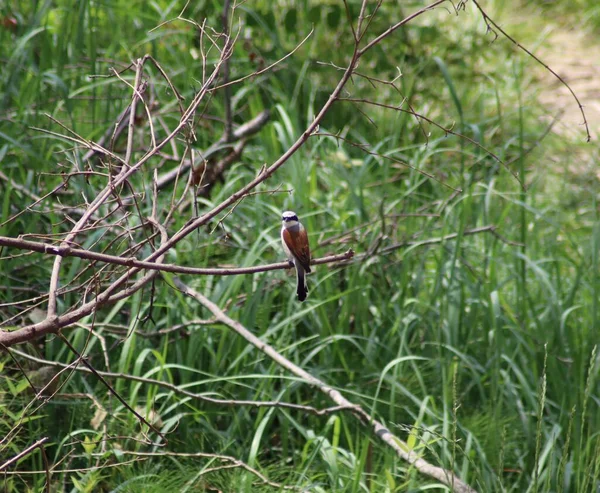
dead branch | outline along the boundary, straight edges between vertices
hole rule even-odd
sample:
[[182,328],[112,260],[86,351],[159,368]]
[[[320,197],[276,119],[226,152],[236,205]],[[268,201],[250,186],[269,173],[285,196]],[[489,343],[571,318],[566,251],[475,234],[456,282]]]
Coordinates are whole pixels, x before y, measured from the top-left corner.
[[481,14],[489,30],[495,33],[494,29],[498,31],[512,43],[542,66],[548,71],[563,85],[567,88],[576,102],[582,115],[586,133],[586,141],[590,143],[591,136],[586,116],[582,105],[579,99],[568,83],[557,73],[539,58],[503,30],[484,10],[476,0],[472,1]]
[[[259,266],[238,268],[199,268],[160,263],[153,261],[144,261],[138,260],[134,257],[127,257],[107,254],[60,245],[55,246],[40,242],[36,242],[9,237],[0,237],[0,246],[7,246],[31,251],[39,253],[54,255],[62,257],[75,257],[95,261],[135,268],[194,275],[211,275],[224,276],[250,274],[291,268],[289,262],[281,262]],[[350,259],[355,253],[349,249],[346,253],[312,259],[311,264],[318,265],[332,263]]]
[[391,433],[387,428],[359,406],[346,399],[340,392],[313,376],[284,357],[271,346],[256,336],[240,323],[226,315],[219,307],[203,295],[184,284],[178,279],[174,277],[175,286],[183,292],[194,299],[206,308],[215,316],[217,320],[224,324],[279,365],[326,395],[339,406],[343,406],[347,408],[353,408],[352,414],[358,418],[365,425],[371,427],[375,435],[394,450],[399,457],[410,464],[422,473],[435,479],[453,488],[457,493],[477,493],[471,487],[455,476],[453,472],[431,464],[422,458],[408,446],[408,444]]
[[431,124],[438,128],[447,134],[453,135],[468,142],[477,147],[487,154],[500,164],[520,183],[524,189],[525,185],[517,173],[510,169],[508,165],[494,153],[473,139],[467,136],[455,131],[450,127],[445,127],[431,119],[410,109],[406,109],[399,106],[390,105],[365,99],[347,98],[340,98],[343,100],[356,103],[362,103],[370,105],[394,110],[410,114]]
[[158,189],[162,190],[177,178],[187,172],[193,164],[197,167],[211,158],[217,153],[222,150],[231,148],[231,142],[240,141],[257,133],[267,124],[270,119],[270,110],[265,110],[251,120],[233,130],[231,141],[227,142],[222,138],[208,148],[204,151],[198,153],[199,157],[195,161],[191,159],[183,162],[180,166],[160,176],[158,180]]
[[46,442],[48,441],[49,437],[45,437],[38,440],[16,455],[2,464],[0,464],[0,471],[4,470],[12,464],[16,462],[30,453],[37,448],[42,446]]
[[[177,395],[188,397],[211,404],[220,406],[233,407],[274,408],[288,409],[307,413],[318,416],[330,415],[341,411],[354,410],[354,406],[335,406],[321,409],[306,405],[295,404],[282,401],[257,401],[233,399],[219,399],[207,396],[200,393],[190,391],[164,381],[143,377],[121,373],[117,373],[98,370],[87,367],[78,366],[74,368],[78,372],[94,374],[104,378],[119,379],[143,383],[147,385],[155,385],[158,387],[166,389]],[[12,348],[8,350],[12,356],[16,355],[31,361],[51,367],[73,369],[72,365],[51,361],[36,357]]]

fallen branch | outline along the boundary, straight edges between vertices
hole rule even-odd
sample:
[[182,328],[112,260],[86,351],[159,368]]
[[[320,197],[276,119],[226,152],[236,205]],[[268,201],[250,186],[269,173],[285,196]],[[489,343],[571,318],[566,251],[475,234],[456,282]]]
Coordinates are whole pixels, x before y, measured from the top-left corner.
[[184,284],[175,277],[174,282],[176,287],[189,296],[193,298],[210,311],[216,319],[231,329],[278,364],[325,394],[338,405],[353,408],[353,414],[366,425],[370,426],[377,437],[393,449],[399,457],[410,464],[422,473],[435,479],[452,488],[459,493],[477,493],[470,486],[455,476],[453,472],[431,464],[422,458],[409,447],[407,443],[395,436],[381,423],[373,418],[359,406],[354,404],[348,400],[338,391],[310,374],[284,357],[271,346],[264,342],[247,329],[240,323],[226,315],[219,307],[203,295]]

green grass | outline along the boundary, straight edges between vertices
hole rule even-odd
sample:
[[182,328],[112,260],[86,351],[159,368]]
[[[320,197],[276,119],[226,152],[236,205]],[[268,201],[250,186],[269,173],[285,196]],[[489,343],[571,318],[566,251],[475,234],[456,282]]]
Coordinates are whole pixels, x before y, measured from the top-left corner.
[[[277,271],[237,277],[183,276],[184,281],[204,294],[289,359],[359,403],[429,461],[452,470],[480,492],[586,492],[598,488],[600,474],[597,352],[600,226],[595,185],[586,176],[564,172],[573,162],[598,163],[598,151],[552,133],[533,149],[545,132],[548,110],[537,105],[534,62],[500,39],[493,43],[471,5],[457,17],[442,9],[428,14],[375,50],[358,71],[383,80],[402,73],[397,90],[356,76],[347,87],[352,96],[397,106],[407,96],[414,110],[475,141],[506,162],[509,170],[480,148],[403,113],[371,105],[337,102],[320,127],[325,136],[313,137],[259,191],[294,189],[290,192],[248,196],[220,226],[215,222],[181,242],[166,261],[190,266],[257,265],[280,260],[279,213],[296,209],[309,231],[314,257],[351,249],[369,256],[347,267],[319,266],[309,278],[310,298],[301,306],[295,300],[292,274]],[[190,24],[175,22],[150,33],[150,29],[180,13],[182,4],[54,1],[2,7],[0,14],[16,18],[18,30],[0,29],[0,142],[1,170],[14,184],[0,178],[2,222],[33,202],[15,183],[40,197],[62,182],[60,171],[83,165],[69,143],[30,128],[63,131],[44,115],[50,114],[88,139],[99,139],[131,99],[130,89],[116,79],[88,79],[150,52],[189,101],[202,82],[197,33]],[[319,417],[288,410],[216,406],[152,385],[117,378],[111,382],[128,403],[168,434],[169,451],[218,453],[238,457],[276,482],[317,491],[410,491],[445,488],[407,466],[348,413]],[[332,402],[282,370],[222,325],[189,323],[211,315],[158,279],[155,284],[81,322],[94,326],[94,334],[79,326],[62,331],[97,369],[161,380],[191,391],[225,399],[276,400],[327,408]],[[135,417],[91,374],[62,375],[62,394],[91,394],[108,413],[104,418],[89,398],[60,396],[24,409],[32,397],[13,358],[2,356],[0,437],[22,420],[11,441],[0,444],[0,463],[42,436],[51,437],[45,451],[57,470],[52,477],[53,488],[69,491],[274,491],[237,468],[204,473],[217,464],[205,459],[155,457],[133,462],[120,450],[161,451],[140,443],[140,427]],[[242,159],[196,208],[205,212],[252,179],[263,164],[272,164],[307,127],[342,73],[318,62],[347,63],[349,31],[342,6],[332,2],[294,6],[258,1],[241,5],[239,13],[246,23],[231,63],[234,78],[285,55],[314,26],[310,40],[274,72],[233,87],[236,124],[269,108],[273,121],[251,140]],[[3,249],[0,303],[15,303],[46,293],[53,259],[34,254],[7,259],[17,251]],[[0,235],[65,233],[70,226],[58,212],[39,214],[28,211],[0,228]],[[222,134],[223,97],[217,95],[196,119],[197,150],[206,148]],[[49,337],[20,348],[46,360],[72,363],[76,358],[59,338]],[[164,123],[172,127],[180,118],[164,80],[152,68],[148,72]],[[104,177],[72,177],[60,201],[76,205],[106,183]],[[110,245],[100,229],[79,236],[82,246],[119,254],[131,245],[127,238]],[[6,491],[43,490],[45,474],[3,477]],[[191,4],[186,16],[219,28],[219,2]],[[384,4],[372,27],[374,34],[422,5],[400,7]],[[20,314],[17,305],[2,305],[2,321],[25,326],[36,314]],[[76,282],[85,261],[65,258],[60,285]],[[524,31],[511,31],[521,42],[537,43],[543,21],[534,17]],[[155,162],[131,180],[136,188],[174,164]],[[20,462],[18,470],[43,471],[42,455],[37,451]],[[169,227],[172,233],[196,213],[192,205]],[[61,295],[60,311],[80,301],[77,292]],[[163,336],[146,335],[187,322],[186,329]],[[469,230],[494,224],[501,237]],[[139,197],[139,208],[148,214],[151,200]],[[457,237],[432,244],[419,243],[457,233]],[[334,135],[368,146],[369,154]],[[498,1],[489,12],[508,16]],[[132,207],[131,228],[141,222]],[[36,366],[17,358],[28,372]],[[112,439],[101,443],[105,427]],[[524,190],[510,172],[528,185]]]

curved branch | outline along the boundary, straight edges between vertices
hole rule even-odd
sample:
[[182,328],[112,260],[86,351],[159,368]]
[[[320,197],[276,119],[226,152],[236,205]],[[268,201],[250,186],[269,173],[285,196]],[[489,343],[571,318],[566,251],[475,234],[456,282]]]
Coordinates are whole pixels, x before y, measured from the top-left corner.
[[448,0],[439,0],[415,12],[401,21],[395,24],[371,41],[364,47],[359,51],[359,57],[376,45],[399,28],[406,24],[415,18],[428,11],[433,9],[438,6],[446,2]]
[[[96,310],[101,306],[114,303],[131,295],[141,288],[157,275],[164,252],[156,262],[148,262],[153,270],[135,283],[121,291],[116,291],[142,268],[133,267],[127,271],[104,291],[95,298],[76,309],[53,318],[48,318],[41,322],[11,331],[0,330],[0,344],[9,347],[15,344],[25,342],[45,334],[55,332],[62,328],[72,324]],[[290,267],[288,261],[264,266],[235,269],[214,269],[221,275],[235,275],[281,269]],[[328,263],[352,258],[354,252],[350,250],[344,254],[317,259],[312,263]],[[190,273],[191,268],[172,266],[175,272],[182,269]],[[205,274],[212,269],[203,269]]]
[[557,73],[539,58],[508,34],[492,19],[488,15],[479,4],[476,0],[472,1],[481,14],[488,28],[488,30],[493,31],[490,25],[497,30],[511,42],[541,65],[547,70],[563,85],[567,88],[575,100],[583,117],[583,121],[586,131],[586,141],[590,143],[591,137],[589,127],[583,107],[579,99],[568,83]]
[[516,172],[512,171],[504,161],[494,153],[478,142],[469,137],[444,126],[429,118],[410,109],[405,109],[400,106],[396,106],[358,98],[340,98],[341,101],[348,101],[354,103],[362,103],[374,106],[393,110],[409,114],[425,121],[438,128],[447,134],[450,134],[467,141],[480,149],[486,153],[505,168],[519,183],[525,189],[525,184]]

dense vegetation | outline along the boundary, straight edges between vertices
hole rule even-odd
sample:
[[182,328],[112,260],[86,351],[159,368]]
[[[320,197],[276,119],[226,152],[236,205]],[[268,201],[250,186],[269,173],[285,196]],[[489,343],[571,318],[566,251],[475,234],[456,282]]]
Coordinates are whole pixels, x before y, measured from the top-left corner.
[[[600,391],[597,349],[600,309],[597,147],[585,143],[585,128],[559,135],[552,124],[556,109],[538,104],[536,95],[550,84],[548,74],[512,43],[491,33],[473,3],[457,11],[449,4],[420,16],[369,52],[317,131],[268,181],[167,254],[168,263],[196,267],[261,265],[283,260],[279,237],[281,210],[294,209],[308,229],[314,258],[354,249],[353,262],[316,266],[309,280],[310,296],[302,305],[295,299],[292,273],[277,270],[242,276],[179,276],[291,361],[328,383],[382,422],[430,462],[453,471],[479,492],[594,492],[600,483]],[[327,408],[330,399],[284,370],[175,289],[168,273],[144,288],[62,331],[0,353],[0,465],[43,436],[54,491],[277,491],[242,468],[222,469],[220,460],[183,455],[201,452],[236,457],[277,483],[313,491],[443,491],[448,488],[412,469],[347,411],[318,416],[293,409],[211,404],[176,392],[181,389],[223,399],[277,401]],[[83,163],[84,149],[67,139],[70,130],[88,140],[100,140],[131,101],[135,70],[124,70],[132,60],[150,53],[188,103],[218,58],[216,49],[205,53],[197,25],[177,18],[185,2],[46,0],[0,7],[0,192],[0,236],[49,241],[69,231],[78,212],[65,214],[51,204],[86,207],[116,163]],[[237,38],[230,64],[230,80],[248,75],[294,52],[268,71],[231,86],[233,121],[238,126],[269,109],[271,121],[246,143],[242,156],[210,190],[189,199],[167,225],[170,233],[225,199],[279,158],[307,128],[330,95],[353,52],[349,18],[358,19],[360,2],[255,0],[239,4],[230,20]],[[0,257],[0,329],[22,326],[43,319],[54,257],[3,247]],[[125,402],[168,436],[167,448],[144,444],[146,428],[93,374],[69,369],[59,377],[53,398],[32,395],[30,381],[46,383],[59,369],[39,360],[69,364],[78,359],[66,341],[98,370],[167,382],[175,389],[125,378],[106,378]],[[194,149],[207,149],[224,134],[224,89],[200,106],[190,131],[176,141],[180,153],[195,133]],[[490,1],[483,8],[519,41],[534,50],[546,23],[532,6],[516,21],[506,3]],[[173,92],[155,66],[145,66],[157,134],[175,126],[181,116]],[[5,491],[44,491],[46,461],[38,449],[2,472]],[[426,4],[384,1],[369,27],[368,40]],[[219,32],[222,28],[222,2],[192,1],[181,16]],[[115,272],[95,266],[81,274],[86,259],[65,258],[60,286],[75,287],[100,273],[108,283]],[[128,238],[112,244],[100,226],[77,237],[80,247],[119,255],[131,248]],[[166,147],[163,155],[131,177],[132,190],[177,166]],[[144,236],[138,215],[150,215],[151,192],[127,204],[129,228]],[[563,18],[565,24],[594,26],[598,9],[581,1],[580,18]],[[62,290],[57,311],[86,302],[79,290]],[[139,124],[133,152],[141,154],[149,139],[148,125]],[[171,193],[160,193],[158,217],[171,206]],[[67,188],[35,202],[62,184],[71,171]],[[125,151],[125,137],[114,142],[115,153]],[[88,77],[109,74],[110,66],[122,71],[119,77]],[[557,15],[562,7],[544,5],[544,12]],[[174,185],[182,193],[186,179]]]

